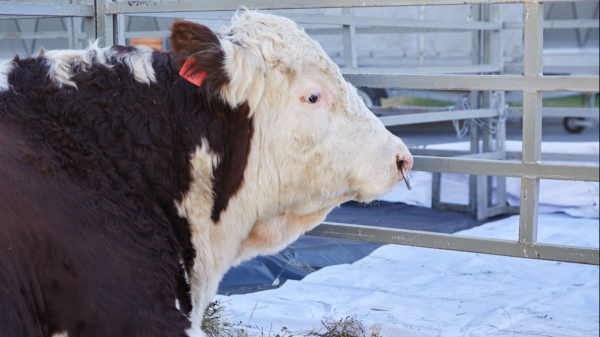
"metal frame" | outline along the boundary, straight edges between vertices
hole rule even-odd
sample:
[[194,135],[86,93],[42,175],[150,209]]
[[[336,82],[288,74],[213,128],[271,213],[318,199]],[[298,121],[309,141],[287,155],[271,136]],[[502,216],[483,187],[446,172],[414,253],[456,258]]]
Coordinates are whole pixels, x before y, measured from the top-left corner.
[[[468,111],[436,112],[396,117],[381,117],[389,123],[405,123],[444,120],[448,118],[489,118],[502,113],[498,107],[504,103],[504,91],[522,91],[524,98],[523,110],[512,109],[513,114],[523,112],[523,153],[506,153],[503,147],[503,130],[496,139],[497,147],[493,152],[490,146],[490,134],[483,130],[474,130],[471,134],[471,150],[467,152],[453,151],[453,158],[415,155],[414,170],[471,174],[478,183],[471,184],[472,195],[476,195],[477,210],[483,205],[483,216],[510,211],[507,207],[494,208],[489,203],[489,176],[522,178],[519,236],[512,241],[372,227],[325,223],[310,231],[310,235],[344,238],[443,249],[449,249],[490,254],[599,265],[599,250],[537,243],[537,216],[539,204],[539,179],[550,179],[599,181],[599,166],[548,165],[543,163],[541,150],[542,92],[599,92],[599,76],[543,76],[542,47],[544,23],[544,4],[535,0],[330,0],[326,2],[313,0],[300,2],[293,0],[256,0],[246,5],[259,9],[312,8],[344,7],[343,16],[335,19],[346,39],[350,41],[360,29],[355,25],[365,23],[369,19],[353,17],[351,7],[444,5],[451,4],[474,4],[474,24],[456,24],[424,22],[396,23],[382,27],[376,22],[369,23],[372,29],[394,29],[414,31],[464,30],[473,32],[474,45],[480,46],[473,53],[473,67],[492,66],[485,72],[493,75],[413,75],[400,72],[379,74],[356,67],[356,53],[352,46],[347,51],[345,77],[357,87],[460,91],[465,91],[475,109]],[[87,35],[102,39],[104,45],[125,42],[124,15],[139,15],[143,13],[167,13],[236,10],[242,3],[238,0],[208,0],[200,2],[194,0],[113,2],[105,0],[94,0],[94,5],[46,6],[38,7],[20,3],[6,3],[0,6],[0,15],[22,15],[48,17],[78,16],[85,17]],[[500,22],[498,3],[525,3],[525,51],[523,76],[502,75],[501,41],[500,36],[502,27],[513,29],[517,24]],[[594,22],[549,24],[553,29],[568,26],[596,27]],[[322,23],[327,18],[306,16],[302,19]],[[522,162],[506,162],[501,159],[522,156]],[[598,113],[594,108],[578,112],[586,115]],[[483,138],[483,150],[478,148],[479,132]],[[546,110],[556,114],[568,112]],[[473,203],[467,207],[473,209]]]

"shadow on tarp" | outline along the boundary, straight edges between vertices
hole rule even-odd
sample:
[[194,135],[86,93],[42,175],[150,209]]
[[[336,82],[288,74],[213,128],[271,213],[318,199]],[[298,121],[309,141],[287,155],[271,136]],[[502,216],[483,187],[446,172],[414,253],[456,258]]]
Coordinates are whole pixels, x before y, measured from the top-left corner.
[[[224,277],[220,284],[218,293],[224,295],[246,293],[275,288],[281,285],[289,279],[300,280],[310,273],[327,266],[352,263],[364,257],[382,245],[374,243],[350,240],[308,236],[303,236],[277,255],[265,257],[258,257],[230,270]],[[473,214],[451,212],[397,203],[378,201],[366,204],[351,201],[332,211],[325,221],[353,224],[444,233],[453,233],[480,225],[489,221],[478,221]],[[279,283],[273,283],[279,277]]]

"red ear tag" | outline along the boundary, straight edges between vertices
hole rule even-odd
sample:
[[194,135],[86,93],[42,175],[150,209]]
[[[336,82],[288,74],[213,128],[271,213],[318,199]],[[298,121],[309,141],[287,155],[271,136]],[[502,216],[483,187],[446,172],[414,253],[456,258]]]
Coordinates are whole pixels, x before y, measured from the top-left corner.
[[207,71],[200,72],[196,72],[193,65],[194,61],[188,59],[184,64],[179,73],[179,75],[195,85],[200,87],[203,81],[207,76]]

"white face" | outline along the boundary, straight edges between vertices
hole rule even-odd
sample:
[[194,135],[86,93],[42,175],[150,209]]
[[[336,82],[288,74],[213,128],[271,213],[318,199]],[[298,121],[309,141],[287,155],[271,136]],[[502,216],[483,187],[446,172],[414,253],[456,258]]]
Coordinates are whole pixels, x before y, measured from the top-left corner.
[[[335,198],[343,194],[355,194],[355,198],[360,201],[369,201],[389,191],[403,179],[398,166],[400,161],[408,171],[412,167],[413,159],[403,142],[387,130],[383,125],[366,107],[353,86],[339,78],[335,82],[330,79],[340,73],[315,71],[308,71],[297,76],[290,87],[290,95],[285,103],[287,107],[277,112],[286,115],[279,120],[278,127],[290,131],[291,136],[285,144],[279,143],[279,146],[285,146],[288,154],[302,159],[294,163],[294,168],[284,168],[298,173],[298,177],[289,177],[300,180],[299,184],[309,188],[307,192],[314,196],[320,194],[326,198]],[[301,172],[308,173],[308,180],[303,180]]]
[[[326,54],[321,47],[290,20],[269,15],[253,13],[245,15],[221,33],[224,38],[222,43],[227,55],[226,63],[231,81],[223,96],[233,105],[246,100],[253,109],[255,133],[250,153],[258,151],[262,153],[254,159],[261,162],[262,175],[273,175],[272,183],[279,185],[271,191],[277,195],[277,202],[283,207],[315,202],[325,206],[325,200],[342,200],[354,198],[360,201],[368,201],[388,192],[403,179],[398,165],[403,164],[408,172],[414,163],[412,157],[402,141],[385,129],[383,125],[364,104],[354,87],[344,80],[339,69]],[[315,211],[319,206],[306,208],[306,213]]]

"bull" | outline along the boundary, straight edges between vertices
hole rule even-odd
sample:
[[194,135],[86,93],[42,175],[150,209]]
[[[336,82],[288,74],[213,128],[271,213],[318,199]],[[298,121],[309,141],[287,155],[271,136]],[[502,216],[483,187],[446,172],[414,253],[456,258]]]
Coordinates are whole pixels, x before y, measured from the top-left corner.
[[350,199],[367,202],[389,191],[404,178],[399,167],[409,171],[414,160],[403,142],[386,130],[382,123],[372,114],[321,47],[289,19],[247,10],[216,34],[203,25],[179,20],[171,26],[171,52],[157,52],[144,47],[99,47],[94,43],[84,50],[44,51],[25,59],[17,58],[0,63],[0,334],[6,336],[200,336],[204,310],[216,292],[220,280],[229,268],[258,255],[274,254],[320,223],[333,208]]

